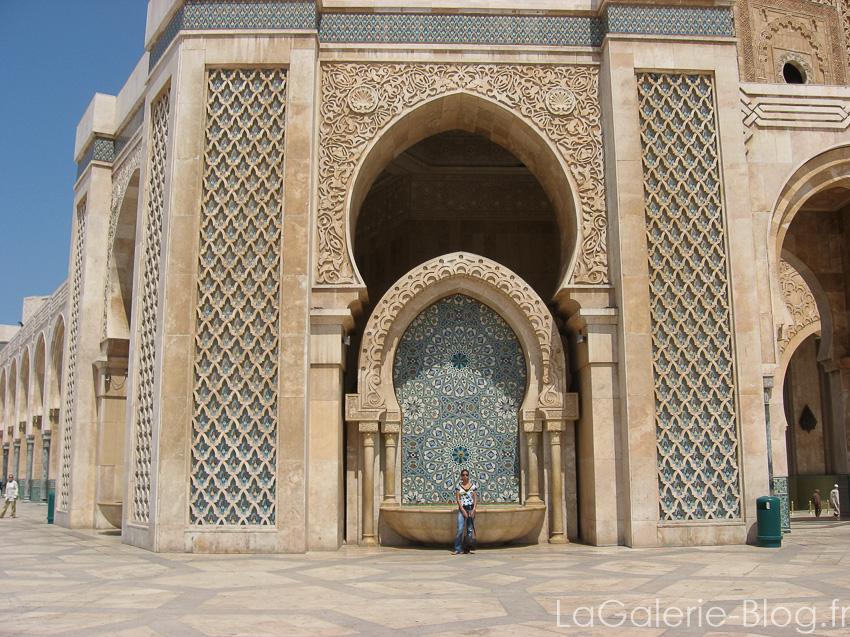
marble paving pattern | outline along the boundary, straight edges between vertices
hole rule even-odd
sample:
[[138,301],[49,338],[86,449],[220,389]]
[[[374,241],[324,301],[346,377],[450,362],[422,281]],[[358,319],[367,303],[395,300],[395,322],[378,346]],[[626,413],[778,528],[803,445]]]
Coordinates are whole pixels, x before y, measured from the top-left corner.
[[[482,635],[515,637],[565,635],[800,635],[846,635],[850,626],[850,523],[796,518],[781,550],[747,546],[668,549],[637,549],[577,545],[492,548],[467,556],[450,556],[448,549],[346,547],[338,551],[290,555],[217,555],[155,554],[121,544],[114,532],[70,530],[44,524],[46,510],[43,505],[20,503],[18,519],[0,519],[0,635],[114,636],[131,637],[179,636],[374,635]],[[727,616],[721,627],[667,628],[646,626],[640,607],[662,608],[721,608]],[[766,597],[766,609],[782,624],[787,612],[799,613],[800,625],[753,625]],[[595,608],[595,626],[581,627],[573,623],[573,613],[582,606]],[[845,610],[848,629],[831,623],[831,606]],[[636,624],[615,625],[634,608]],[[757,599],[758,611],[744,608]],[[812,632],[811,613],[818,619]],[[614,628],[601,625],[602,617]]]

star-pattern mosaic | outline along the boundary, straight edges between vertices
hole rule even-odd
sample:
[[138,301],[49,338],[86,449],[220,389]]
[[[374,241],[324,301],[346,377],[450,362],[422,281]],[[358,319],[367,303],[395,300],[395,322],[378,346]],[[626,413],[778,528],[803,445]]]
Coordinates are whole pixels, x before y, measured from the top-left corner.
[[527,386],[525,357],[515,334],[505,321],[491,308],[467,296],[459,294],[442,299],[425,310],[411,323],[400,342],[394,361],[394,383],[402,413],[402,504],[442,504],[455,502],[454,489],[462,469],[468,469],[473,480],[480,485],[479,498],[482,503],[519,503],[519,484],[518,412]]

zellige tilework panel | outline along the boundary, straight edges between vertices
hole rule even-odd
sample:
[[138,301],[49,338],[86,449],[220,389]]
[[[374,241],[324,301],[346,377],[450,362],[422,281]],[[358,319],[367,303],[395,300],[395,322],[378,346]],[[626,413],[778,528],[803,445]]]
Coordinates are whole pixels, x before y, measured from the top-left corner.
[[83,263],[86,241],[87,211],[87,203],[84,199],[77,207],[74,246],[74,258],[71,279],[71,292],[69,302],[68,359],[66,369],[64,411],[60,461],[61,463],[59,501],[58,508],[67,509],[70,499],[70,482],[77,370],[77,348],[79,332]]
[[740,517],[740,497],[735,380],[724,218],[719,166],[720,162],[712,75],[641,73],[637,75],[643,166],[647,245],[648,243],[660,511],[661,520],[702,520]]
[[140,281],[141,308],[139,319],[139,348],[137,404],[133,442],[133,521],[148,523],[151,515],[149,510],[151,481],[152,439],[153,434],[157,319],[159,315],[159,289],[165,191],[165,177],[169,123],[170,88],[151,107],[151,131],[148,185],[149,194],[145,221]]
[[519,503],[519,474],[518,413],[526,388],[526,362],[517,337],[504,320],[489,307],[467,296],[459,294],[445,298],[430,306],[412,322],[401,339],[394,361],[394,384],[402,413],[402,504],[443,504],[456,502],[454,490],[462,468],[468,469],[473,480],[479,484],[481,503]]
[[209,74],[196,320],[190,514],[192,524],[206,525],[269,526],[275,523],[278,410],[278,371],[282,201],[286,90],[286,75],[282,69],[214,69]]

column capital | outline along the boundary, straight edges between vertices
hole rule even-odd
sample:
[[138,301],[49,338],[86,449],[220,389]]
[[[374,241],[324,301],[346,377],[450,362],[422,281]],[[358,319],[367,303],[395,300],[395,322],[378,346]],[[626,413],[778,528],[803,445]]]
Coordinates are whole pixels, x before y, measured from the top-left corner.
[[47,443],[51,440],[52,434],[51,430],[47,430],[42,432],[42,440]]
[[398,434],[400,431],[400,423],[396,422],[382,422],[380,425],[381,432],[384,434]]
[[379,422],[370,422],[358,422],[358,429],[360,433],[369,434],[374,434],[378,433],[379,429]]

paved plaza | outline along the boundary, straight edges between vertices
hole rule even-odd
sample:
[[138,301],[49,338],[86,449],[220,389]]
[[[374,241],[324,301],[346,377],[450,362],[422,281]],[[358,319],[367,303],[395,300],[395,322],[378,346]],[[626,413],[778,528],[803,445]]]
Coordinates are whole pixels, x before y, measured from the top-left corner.
[[[0,635],[224,636],[307,635],[501,635],[510,636],[673,634],[846,635],[850,626],[850,523],[798,518],[780,550],[747,546],[636,550],[623,547],[541,546],[483,549],[469,556],[451,556],[448,550],[346,547],[338,551],[295,555],[210,555],[156,554],[121,544],[116,531],[80,531],[44,524],[46,506],[22,502],[17,519],[0,519],[0,601]],[[842,609],[848,629],[841,628]]]

